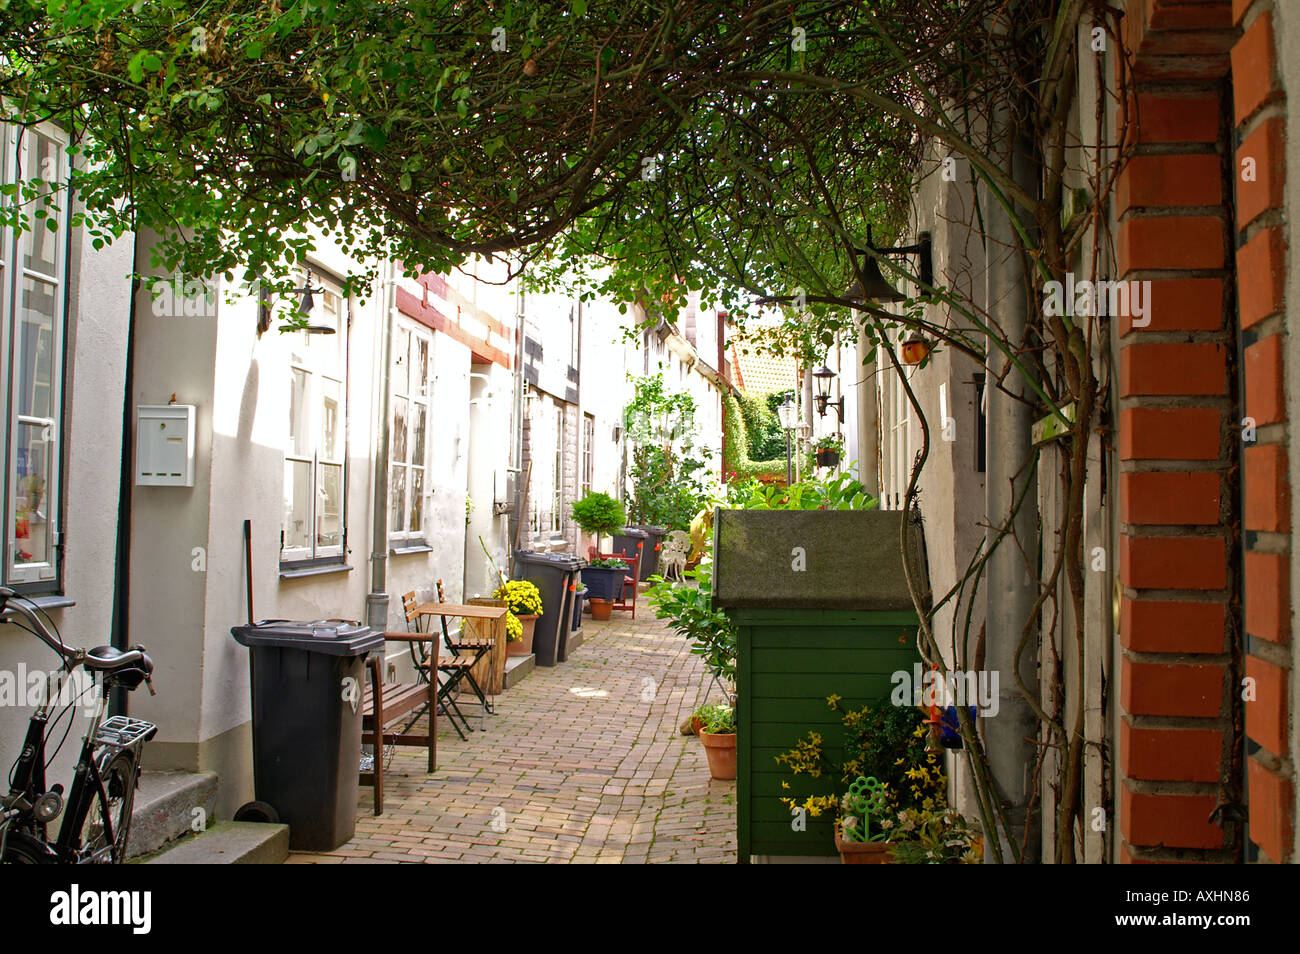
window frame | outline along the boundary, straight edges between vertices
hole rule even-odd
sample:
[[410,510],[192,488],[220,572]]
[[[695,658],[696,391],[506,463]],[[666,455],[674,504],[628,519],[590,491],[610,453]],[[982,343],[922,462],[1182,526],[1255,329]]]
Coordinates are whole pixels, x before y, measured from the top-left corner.
[[[387,479],[389,488],[388,543],[390,550],[429,546],[428,536],[429,501],[432,495],[430,478],[432,445],[432,414],[434,346],[434,336],[430,329],[419,323],[399,316],[395,323],[395,330],[406,336],[408,361],[414,342],[421,341],[426,344],[424,395],[417,399],[410,385],[410,368],[407,372],[408,387],[405,393],[398,391],[396,377],[393,373],[396,352],[390,355],[388,373],[389,399],[389,454]],[[422,459],[418,464],[412,460],[396,461],[392,452],[395,445],[397,403],[399,399],[407,401],[405,445],[412,457],[416,438],[415,416],[411,411],[416,405],[425,409]],[[394,472],[397,467],[405,467],[403,529],[393,529],[392,494]],[[417,468],[422,476],[420,499],[421,526],[407,526],[411,512],[413,475]]]
[[[289,351],[285,362],[289,391],[289,426],[284,443],[284,490],[289,491],[291,462],[310,465],[310,490],[309,543],[305,546],[286,546],[288,507],[282,513],[280,570],[346,563],[348,532],[349,429],[348,422],[350,371],[351,300],[341,295],[342,281],[312,264],[302,270],[304,286],[313,288],[313,315],[331,296],[337,303],[335,335],[313,335],[303,330],[283,335]],[[339,539],[337,544],[319,544],[322,516],[319,512],[325,467],[337,467],[339,476]],[[296,451],[292,441],[294,386],[294,372],[302,372],[308,378],[304,390],[307,414],[302,424],[309,437],[310,454]],[[322,385],[327,380],[337,385],[335,433],[338,444],[333,455],[324,455],[325,391]],[[316,344],[321,340],[336,343],[338,366],[328,367],[324,361],[324,343]]]
[[[29,132],[53,143],[59,153],[51,193],[58,206],[51,248],[55,257],[52,274],[28,266],[23,260],[27,238],[38,230],[45,232],[45,218],[34,220],[32,231],[20,233],[0,225],[0,356],[0,386],[6,418],[3,439],[2,509],[6,538],[0,580],[23,593],[62,593],[65,513],[64,499],[68,317],[69,313],[69,261],[71,254],[70,197],[67,192],[71,168],[70,137],[55,125],[45,123],[28,129],[0,123],[0,181],[6,185],[31,179],[31,170],[20,169],[20,154],[29,147],[22,139]],[[53,287],[49,332],[48,371],[48,415],[19,414],[16,387],[21,378],[20,361],[22,285],[28,280]],[[45,426],[46,477],[43,492],[47,559],[17,565],[18,474],[19,426]],[[37,328],[37,344],[32,354],[33,368],[39,360],[42,324],[33,323]]]
[[580,497],[584,496],[592,491],[594,480],[594,448],[595,418],[593,414],[584,414],[582,428],[582,455],[581,490]]

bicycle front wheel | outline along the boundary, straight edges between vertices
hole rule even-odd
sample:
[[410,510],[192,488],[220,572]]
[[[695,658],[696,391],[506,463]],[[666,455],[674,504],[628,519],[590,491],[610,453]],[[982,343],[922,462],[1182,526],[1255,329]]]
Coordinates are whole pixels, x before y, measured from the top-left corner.
[[[135,785],[135,763],[131,752],[123,750],[114,754],[101,765],[99,772],[102,785],[102,797],[97,793],[82,822],[80,842],[82,862],[97,863],[124,863]],[[111,827],[111,843],[110,831],[105,824],[105,818]]]
[[55,864],[56,860],[40,841],[30,835],[20,832],[10,832],[6,840],[3,858],[0,858],[0,863],[7,864]]

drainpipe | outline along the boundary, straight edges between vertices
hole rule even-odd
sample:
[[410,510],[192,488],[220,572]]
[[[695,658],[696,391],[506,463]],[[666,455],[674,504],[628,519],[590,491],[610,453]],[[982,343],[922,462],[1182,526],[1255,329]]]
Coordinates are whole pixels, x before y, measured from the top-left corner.
[[[1015,653],[1023,628],[1032,616],[1038,583],[1027,574],[1021,548],[1033,560],[1037,554],[1037,492],[1031,485],[1013,527],[1017,541],[1006,535],[988,561],[983,584],[986,606],[985,669],[999,674],[999,708],[997,717],[983,720],[986,750],[996,790],[1006,809],[1013,839],[1025,845],[1024,862],[1040,861],[1041,822],[1034,818],[1025,841],[1025,811],[1031,799],[1038,721],[1019,691],[1013,674]],[[1029,478],[1026,471],[1032,448],[1033,404],[1017,400],[993,386],[1010,362],[989,340],[988,347],[986,510],[989,523],[999,527],[1012,511]],[[1028,320],[1025,262],[1013,224],[1003,207],[981,186],[981,203],[988,235],[986,243],[986,299],[994,327],[1000,327],[1010,343],[1023,341]],[[994,142],[1003,145],[1002,165],[1030,195],[1038,186],[1027,145],[1016,136],[1010,105],[997,103],[993,115]],[[1035,653],[1025,652],[1019,669],[1026,686],[1037,686]],[[1003,379],[1008,390],[1022,394],[1027,388],[1015,369]],[[985,537],[991,546],[997,533],[990,528]],[[1003,859],[1013,857],[1004,844]]]
[[379,332],[379,424],[374,459],[372,516],[371,573],[371,591],[367,596],[367,625],[387,631],[389,597],[386,591],[386,566],[388,551],[388,481],[390,436],[389,417],[390,412],[389,381],[392,332],[397,309],[395,305],[396,270],[392,259],[388,263],[387,285]]
[[[127,324],[118,513],[110,645],[120,649],[127,649],[129,637],[130,544],[131,540],[131,502],[134,466],[133,443],[133,384],[137,297],[143,282],[137,277],[133,277]],[[127,713],[128,691],[118,686],[111,695],[109,712],[114,715]],[[133,238],[133,254],[132,275],[137,275],[137,264],[139,259],[138,238]]]
[[513,552],[520,535],[524,511],[526,490],[524,479],[522,454],[523,448],[525,329],[525,296],[521,276],[516,279],[515,349],[513,374],[514,386],[512,401],[512,459],[510,469],[514,476],[514,503],[507,529],[507,564],[513,564]]

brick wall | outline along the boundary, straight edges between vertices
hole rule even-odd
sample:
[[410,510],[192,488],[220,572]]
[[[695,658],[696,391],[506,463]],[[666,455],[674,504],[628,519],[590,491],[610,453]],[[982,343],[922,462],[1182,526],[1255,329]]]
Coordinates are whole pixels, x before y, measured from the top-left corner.
[[1123,33],[1133,64],[1130,102],[1137,112],[1138,144],[1116,189],[1120,272],[1154,281],[1152,322],[1142,329],[1121,322],[1119,442],[1121,463],[1121,736],[1119,743],[1122,861],[1233,860],[1234,824],[1214,809],[1246,803],[1251,858],[1273,862],[1293,861],[1296,798],[1292,738],[1289,436],[1286,395],[1286,224],[1284,215],[1286,100],[1279,77],[1275,0],[1132,0]]
[[1230,4],[1133,0],[1122,26],[1133,69],[1128,90],[1131,154],[1116,185],[1118,279],[1152,281],[1147,325],[1119,320],[1118,429],[1120,522],[1120,734],[1118,752],[1119,855],[1126,862],[1235,861],[1240,827],[1214,810],[1241,800],[1240,711],[1234,693],[1241,648],[1237,505],[1240,450],[1231,240],[1235,230],[1229,219],[1230,171],[1228,55],[1233,39]]
[[1295,816],[1294,765],[1290,753],[1291,648],[1290,643],[1290,490],[1288,474],[1288,428],[1285,398],[1284,336],[1285,228],[1283,197],[1285,163],[1286,101],[1280,84],[1273,0],[1234,0],[1232,13],[1240,34],[1232,50],[1233,115],[1236,143],[1235,183],[1239,322],[1243,348],[1244,412],[1253,422],[1257,438],[1244,448],[1244,605],[1246,644],[1245,676],[1253,682],[1254,699],[1245,703],[1250,838],[1264,861],[1292,861]]

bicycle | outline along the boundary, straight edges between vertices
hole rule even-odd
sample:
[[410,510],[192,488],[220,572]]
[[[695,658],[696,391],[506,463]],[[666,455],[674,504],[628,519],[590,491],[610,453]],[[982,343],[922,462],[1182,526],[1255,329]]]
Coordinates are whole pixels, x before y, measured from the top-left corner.
[[[46,694],[30,718],[25,740],[11,772],[9,793],[0,799],[0,863],[55,864],[124,863],[142,746],[158,732],[153,723],[120,715],[104,719],[111,691],[118,687],[131,691],[144,682],[152,695],[153,662],[140,645],[124,651],[108,645],[86,650],[66,647],[57,628],[35,604],[0,586],[0,622],[10,623],[31,632],[60,656],[63,665],[46,679]],[[65,804],[63,785],[46,786],[46,734],[84,693],[80,693],[50,722],[50,716],[79,667],[101,684]],[[63,821],[53,842],[48,838],[48,827],[63,813]]]

